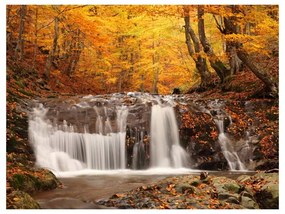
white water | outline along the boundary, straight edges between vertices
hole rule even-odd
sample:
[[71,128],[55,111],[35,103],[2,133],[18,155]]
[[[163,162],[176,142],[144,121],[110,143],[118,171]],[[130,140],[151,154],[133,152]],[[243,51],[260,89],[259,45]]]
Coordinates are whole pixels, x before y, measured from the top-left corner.
[[[115,120],[108,117],[108,108],[93,106],[95,118],[95,133],[89,133],[88,125],[84,126],[84,133],[75,132],[76,127],[68,124],[64,120],[60,126],[54,122],[49,121],[47,118],[48,109],[41,105],[33,110],[34,111],[29,120],[29,135],[30,141],[34,147],[37,163],[39,166],[48,168],[56,173],[95,170],[95,171],[118,170],[125,170],[127,167],[126,137],[126,132],[128,112],[128,107],[124,106],[117,106],[116,109],[112,109],[111,115],[116,115]],[[151,110],[150,151],[150,167],[146,158],[149,158],[144,141],[144,127],[135,128],[137,135],[133,150],[132,158],[131,162],[132,166],[127,166],[134,169],[144,169],[148,167],[152,168],[152,170],[161,168],[168,169],[175,169],[187,167],[187,163],[188,157],[185,150],[180,146],[178,129],[175,114],[172,106],[164,106],[158,101],[159,105],[153,105]],[[79,108],[86,108],[93,109],[85,101]],[[111,123],[116,127],[113,130]]]
[[218,138],[220,146],[226,160],[227,160],[230,170],[246,170],[246,168],[244,164],[241,161],[238,154],[237,153],[234,148],[233,145],[232,141],[230,139],[224,131],[224,118],[222,117],[220,118],[215,119],[215,121],[217,125],[219,130],[219,134]]
[[[128,113],[127,108],[123,107],[117,109],[117,120],[119,131],[118,133],[110,133],[104,136],[101,131],[99,134],[79,133],[74,132],[73,126],[68,126],[66,123],[62,126],[52,126],[50,122],[45,117],[48,110],[41,106],[38,108],[35,107],[33,117],[29,122],[29,137],[34,147],[36,158],[38,165],[51,169],[53,171],[73,171],[85,169],[96,169],[100,170],[119,169],[124,169],[126,166],[125,142],[126,130],[126,120]],[[103,122],[98,122],[99,131],[103,130],[102,126]],[[109,126],[107,121],[107,126]]]
[[179,139],[179,135],[178,128],[173,108],[169,106],[163,107],[159,105],[152,106],[151,127],[151,167],[171,167],[178,168],[187,166],[187,154],[185,150],[180,146]]

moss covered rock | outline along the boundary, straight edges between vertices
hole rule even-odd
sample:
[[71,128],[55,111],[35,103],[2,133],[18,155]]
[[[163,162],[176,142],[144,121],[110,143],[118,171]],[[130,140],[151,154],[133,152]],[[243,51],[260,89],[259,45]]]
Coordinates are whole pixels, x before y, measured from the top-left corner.
[[16,190],[20,190],[28,193],[32,193],[36,191],[55,189],[60,183],[54,175],[53,173],[47,170],[43,169],[40,170],[22,173],[16,174],[18,173],[12,175],[12,177],[8,179],[10,183],[11,187],[12,187]]
[[10,200],[8,201],[6,205],[7,209],[39,209],[40,207],[38,203],[28,194],[22,191],[13,191],[9,196]]

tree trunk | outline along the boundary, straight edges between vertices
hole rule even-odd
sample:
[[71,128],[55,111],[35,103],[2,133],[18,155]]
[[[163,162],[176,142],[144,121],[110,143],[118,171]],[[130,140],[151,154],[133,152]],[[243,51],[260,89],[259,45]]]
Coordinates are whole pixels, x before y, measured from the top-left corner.
[[230,69],[230,75],[234,75],[235,74],[239,71],[241,70],[242,63],[237,54],[237,53],[235,45],[231,42],[226,42],[226,52],[229,59]]
[[38,40],[38,8],[36,8],[35,15],[35,30],[34,34],[35,38],[34,43],[34,49],[33,64],[33,70],[35,69],[36,65],[36,60],[37,54],[38,44],[37,46]]
[[213,68],[219,77],[221,81],[221,83],[224,83],[227,78],[227,77],[231,75],[230,71],[225,67],[223,63],[215,54],[212,48],[212,47],[208,41],[205,33],[204,20],[204,6],[202,5],[198,5],[198,27],[199,37],[204,51],[207,55],[210,62],[211,67]]
[[84,44],[83,41],[80,40],[81,36],[81,32],[78,28],[75,37],[74,36],[73,40],[74,38],[73,51],[71,47],[71,56],[69,57],[70,59],[65,73],[68,75],[70,75],[74,73],[76,69],[76,67],[80,58],[81,53],[83,48],[84,48]]
[[54,58],[56,51],[57,47],[59,30],[58,23],[59,20],[58,17],[55,17],[54,22],[54,35],[52,48],[47,59],[45,69],[45,75],[48,80],[50,76],[50,73],[51,67],[53,60],[54,62]]
[[7,4],[6,9],[7,7],[6,12],[7,10],[6,15],[7,18],[6,23],[6,36],[7,50],[10,50],[11,46],[12,48],[11,43],[11,33],[12,33],[10,29],[10,23],[11,9],[9,5],[8,6]]
[[24,42],[23,35],[25,27],[25,19],[27,11],[27,7],[26,5],[22,5],[20,9],[20,22],[19,33],[17,42],[15,50],[15,58],[19,60],[21,60],[23,59],[24,51]]
[[278,97],[278,88],[277,83],[274,82],[270,76],[270,75],[256,66],[251,58],[247,53],[240,49],[237,52],[238,56],[241,60],[256,76],[258,78],[264,83],[267,89],[271,92],[271,96],[274,97]]
[[[245,52],[242,48],[242,44],[239,42],[235,42],[234,45],[236,49],[238,58],[242,61],[242,63],[246,65],[255,75],[258,78],[263,82],[268,90],[269,90],[272,97],[278,97],[278,87],[277,83],[273,80],[272,79],[269,74],[256,66],[253,59],[251,58],[249,54]],[[234,15],[232,18],[224,18],[224,22],[225,28],[224,32],[227,34],[239,34],[240,32],[239,26],[234,24],[235,19]],[[233,5],[232,8],[233,13],[237,12],[237,8]]]
[[[157,57],[155,54],[155,53],[154,51],[152,56],[153,70],[153,76],[154,74],[153,78],[154,76],[153,81],[153,86],[152,93],[154,94],[158,94],[158,87],[157,87],[159,75],[159,68],[155,67],[156,62],[158,62]],[[152,47],[153,51],[155,47],[154,41],[154,37],[153,39]]]
[[[201,79],[201,86],[204,87],[208,82],[210,75],[210,74],[207,67],[206,60],[206,59],[201,56],[200,53],[200,46],[199,41],[194,31],[191,27],[190,22],[189,9],[186,5],[182,8],[184,9],[185,35],[186,42],[189,55],[191,56],[195,63],[197,71],[199,72]],[[194,50],[193,48],[191,40],[192,40],[194,45]],[[194,55],[196,55],[197,53],[198,57]]]

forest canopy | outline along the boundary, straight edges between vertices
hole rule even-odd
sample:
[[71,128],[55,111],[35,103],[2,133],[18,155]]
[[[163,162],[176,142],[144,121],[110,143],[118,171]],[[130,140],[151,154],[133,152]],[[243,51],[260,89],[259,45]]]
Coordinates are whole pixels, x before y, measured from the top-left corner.
[[110,5],[7,5],[7,50],[8,56],[19,61],[24,61],[31,70],[41,72],[47,80],[52,81],[54,87],[65,88],[60,79],[68,77],[82,88],[89,84],[98,93],[105,93],[131,91],[136,91],[165,94],[170,93],[175,88],[185,91],[194,86],[198,86],[206,88],[213,84],[228,84],[234,76],[246,66],[262,81],[267,89],[275,96],[278,92],[278,74],[272,71],[272,64],[268,59],[278,56],[279,14],[277,5],[255,5],[251,6],[237,5]]

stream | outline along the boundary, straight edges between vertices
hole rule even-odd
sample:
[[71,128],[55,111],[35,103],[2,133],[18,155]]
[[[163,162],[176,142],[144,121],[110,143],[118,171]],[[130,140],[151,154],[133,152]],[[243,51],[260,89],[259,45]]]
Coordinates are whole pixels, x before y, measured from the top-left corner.
[[[66,99],[55,99],[37,100],[31,106],[33,110],[29,118],[29,137],[34,149],[37,165],[51,170],[60,180],[64,184],[62,188],[33,195],[42,208],[75,208],[88,209],[112,208],[99,205],[97,201],[110,198],[114,194],[128,191],[144,185],[151,184],[170,176],[200,174],[201,171],[211,170],[209,174],[234,178],[244,174],[253,174],[253,149],[257,139],[256,134],[246,129],[239,139],[235,139],[229,133],[227,128],[235,122],[227,111],[226,103],[222,100],[215,100],[199,101],[177,96],[164,96],[130,92],[126,94],[118,94],[77,97],[73,97]],[[193,120],[198,122],[192,126]]]
[[[109,174],[85,175],[81,175],[73,177],[63,177],[58,179],[63,183],[63,188],[38,193],[32,196],[34,197],[42,208],[49,209],[112,209],[112,207],[107,207],[96,204],[96,201],[109,198],[116,193],[122,193],[144,185],[152,184],[167,177],[177,176],[174,171],[170,172],[172,174],[166,174],[166,171],[150,170],[145,171],[123,171],[113,172]],[[225,176],[229,178],[234,179],[241,175],[247,174],[248,175],[252,175],[256,172],[243,172],[237,171],[229,172],[208,171],[210,175],[221,176]],[[182,175],[185,174],[201,174],[197,171],[180,171],[175,172]]]

